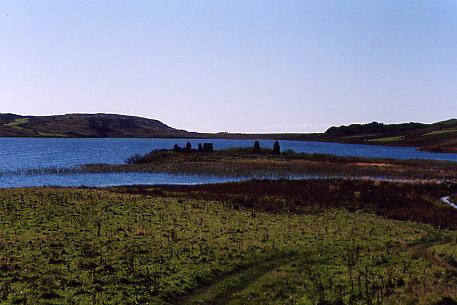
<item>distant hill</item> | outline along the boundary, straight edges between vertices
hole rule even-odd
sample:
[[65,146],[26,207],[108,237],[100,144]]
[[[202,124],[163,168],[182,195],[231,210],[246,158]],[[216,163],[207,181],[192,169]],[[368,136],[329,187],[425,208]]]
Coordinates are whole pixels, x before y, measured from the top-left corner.
[[352,144],[417,147],[421,150],[436,152],[442,152],[457,153],[457,118],[431,124],[416,123],[388,124],[374,122],[366,124],[355,124],[330,127],[325,133],[301,134],[297,133],[281,134],[235,134],[225,133],[213,134],[212,137],[222,138],[257,139],[274,139],[285,140],[308,141],[333,142]]
[[198,135],[198,134],[172,128],[157,120],[143,118],[139,117],[113,114],[70,114],[50,116],[24,116],[13,114],[0,114],[0,137],[62,137],[85,138],[99,138],[112,137],[116,138],[125,137],[131,137],[135,138],[140,137],[190,137]]
[[412,123],[396,124],[386,124],[375,122],[367,124],[354,124],[346,126],[332,127],[318,137],[320,141],[332,141],[344,143],[396,146],[409,146],[418,147],[422,150],[437,152],[457,152],[457,118],[448,120],[432,124]]
[[175,129],[157,120],[139,117],[113,114],[72,114],[49,116],[24,116],[13,114],[0,114],[0,137],[53,137],[94,138],[201,138],[224,139],[273,139],[332,142],[375,145],[420,147],[418,149],[436,152],[448,152],[457,153],[457,119],[452,119],[432,124],[415,123],[389,124],[374,122],[367,124],[353,124],[345,126],[331,127],[324,133],[304,134],[295,133],[283,134],[266,134],[198,133]]

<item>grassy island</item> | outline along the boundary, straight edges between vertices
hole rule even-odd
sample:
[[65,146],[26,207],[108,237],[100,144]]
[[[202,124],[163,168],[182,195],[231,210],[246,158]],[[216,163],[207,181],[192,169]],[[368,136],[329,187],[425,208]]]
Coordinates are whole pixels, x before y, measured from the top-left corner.
[[253,152],[253,148],[232,148],[223,150],[217,150],[209,152],[194,150],[189,151],[161,150],[152,151],[144,156],[136,155],[126,160],[126,164],[113,165],[109,164],[88,164],[77,170],[90,173],[105,172],[161,172],[179,174],[208,175],[253,178],[348,177],[371,177],[375,178],[420,180],[427,179],[454,179],[457,175],[457,162],[445,161],[412,159],[408,160],[364,158],[360,157],[345,157],[321,154],[296,153],[292,151],[285,151],[275,155],[270,148],[260,148],[260,152]]

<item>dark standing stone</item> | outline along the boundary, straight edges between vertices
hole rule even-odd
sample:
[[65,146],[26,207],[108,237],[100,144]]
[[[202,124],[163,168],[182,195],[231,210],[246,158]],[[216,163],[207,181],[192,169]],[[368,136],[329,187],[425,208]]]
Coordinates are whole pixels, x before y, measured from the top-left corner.
[[260,151],[260,143],[257,141],[255,141],[253,147],[252,152],[255,153],[260,153],[261,149]]
[[274,143],[273,148],[273,154],[280,154],[280,146],[278,141],[277,139]]

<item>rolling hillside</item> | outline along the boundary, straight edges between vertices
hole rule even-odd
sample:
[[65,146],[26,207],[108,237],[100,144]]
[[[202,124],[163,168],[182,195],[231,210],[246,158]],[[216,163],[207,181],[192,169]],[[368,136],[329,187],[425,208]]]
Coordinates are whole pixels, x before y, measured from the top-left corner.
[[0,114],[0,137],[58,137],[89,138],[112,137],[116,138],[125,137],[190,137],[197,135],[186,131],[172,128],[157,120],[149,119],[139,117],[111,114],[71,114],[51,116],[23,116],[12,114]]
[[319,135],[319,140],[324,141],[331,141],[345,143],[378,145],[397,146],[408,146],[419,147],[420,150],[424,150],[436,152],[457,152],[457,118],[430,124],[415,123],[393,124],[384,124],[375,122],[367,124],[353,124],[348,126],[332,127],[327,130],[324,134]]
[[254,139],[273,139],[286,140],[309,141],[334,142],[352,144],[417,147],[421,150],[436,152],[440,152],[457,153],[457,118],[431,124],[415,123],[389,124],[374,122],[367,124],[352,124],[347,126],[331,127],[324,133],[302,134],[297,133],[279,134],[238,134],[222,133],[214,134],[207,137],[222,138]]

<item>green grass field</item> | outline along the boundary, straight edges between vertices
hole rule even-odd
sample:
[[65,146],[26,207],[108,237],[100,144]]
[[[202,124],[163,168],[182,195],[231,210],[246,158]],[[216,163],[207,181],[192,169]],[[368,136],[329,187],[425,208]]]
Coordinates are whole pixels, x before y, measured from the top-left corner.
[[457,297],[455,252],[457,232],[444,230],[419,223],[396,221],[360,212],[350,212],[344,209],[311,210],[307,213],[296,214],[288,212],[270,213],[239,207],[217,201],[157,197],[150,195],[123,194],[102,189],[30,188],[28,189],[0,189],[0,304],[435,304],[447,297]]
[[12,127],[11,128],[22,130],[20,129],[24,129],[26,128],[19,126],[22,124],[24,124],[28,122],[30,120],[27,118],[19,118],[12,122],[3,125],[8,127]]
[[404,139],[404,136],[395,136],[393,137],[389,137],[379,138],[367,140],[367,142],[378,143],[393,143],[401,141]]
[[424,136],[440,135],[456,133],[457,131],[456,129],[451,129],[449,130],[441,130],[429,132],[424,134]]

